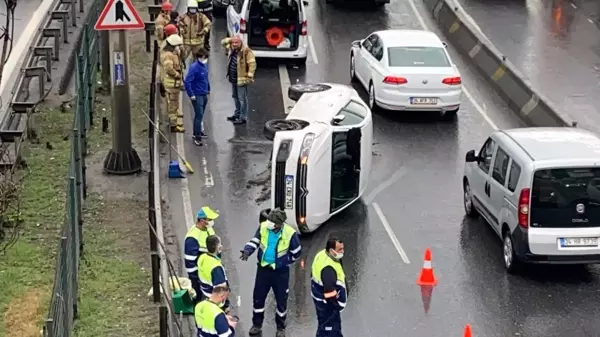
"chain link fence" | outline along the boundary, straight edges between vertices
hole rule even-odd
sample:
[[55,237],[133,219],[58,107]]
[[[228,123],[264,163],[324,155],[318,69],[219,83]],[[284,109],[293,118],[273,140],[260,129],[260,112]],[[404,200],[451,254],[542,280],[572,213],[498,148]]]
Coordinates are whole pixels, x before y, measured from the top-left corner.
[[82,27],[82,40],[76,58],[76,105],[72,130],[70,138],[71,146],[70,164],[67,179],[67,212],[63,226],[56,264],[56,272],[53,290],[48,314],[44,326],[43,337],[69,337],[73,335],[73,329],[74,321],[77,317],[79,262],[83,249],[83,238],[82,234],[83,218],[83,203],[87,196],[86,185],[86,172],[85,157],[87,153],[87,131],[93,123],[93,116],[96,85],[96,78],[99,61],[99,35],[89,23],[97,20],[100,9],[100,2],[96,1],[91,10],[86,24]]

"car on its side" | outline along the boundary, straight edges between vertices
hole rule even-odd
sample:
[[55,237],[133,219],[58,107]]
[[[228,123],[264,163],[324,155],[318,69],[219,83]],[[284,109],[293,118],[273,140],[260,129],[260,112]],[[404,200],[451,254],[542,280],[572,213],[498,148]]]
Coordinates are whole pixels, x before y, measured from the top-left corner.
[[352,43],[350,54],[350,76],[353,81],[358,81],[367,91],[369,95],[368,103],[371,109],[381,108],[396,111],[438,111],[447,118],[455,117],[460,107],[462,91],[462,83],[461,76],[457,68],[453,63],[446,49],[446,45],[433,32],[418,30],[384,30],[372,33],[363,40],[357,40]]
[[265,125],[265,137],[273,141],[271,169],[271,209],[278,208],[286,211],[289,224],[298,228],[301,233],[311,233],[330,218],[348,207],[360,198],[366,189],[371,169],[373,124],[371,112],[354,89],[346,85],[326,83],[312,84],[299,84],[290,85],[288,96],[297,102],[285,119],[270,120]]
[[600,137],[590,132],[575,128],[545,128],[540,127],[503,130],[496,131],[487,139],[478,153],[473,150],[467,152],[463,181],[464,208],[468,217],[482,216],[503,241],[504,264],[508,272],[515,272],[522,263],[587,264],[600,264]]

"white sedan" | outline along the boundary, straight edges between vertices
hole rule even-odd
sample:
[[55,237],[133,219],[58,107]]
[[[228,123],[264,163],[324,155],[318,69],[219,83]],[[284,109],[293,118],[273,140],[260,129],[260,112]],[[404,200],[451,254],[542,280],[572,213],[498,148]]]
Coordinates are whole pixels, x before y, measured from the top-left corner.
[[365,39],[352,42],[350,58],[350,73],[352,80],[358,80],[369,93],[369,105],[372,110],[379,108],[397,111],[438,111],[448,117],[454,117],[459,109],[462,92],[462,84],[460,74],[457,68],[452,62],[446,49],[446,45],[433,33],[427,31],[413,30],[385,30],[372,33]]

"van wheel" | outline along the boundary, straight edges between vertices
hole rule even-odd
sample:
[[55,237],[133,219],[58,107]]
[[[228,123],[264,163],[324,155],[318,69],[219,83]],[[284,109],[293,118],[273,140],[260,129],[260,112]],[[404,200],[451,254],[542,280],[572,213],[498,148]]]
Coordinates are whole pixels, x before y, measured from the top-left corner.
[[270,213],[271,209],[269,208],[265,209],[264,209],[259,212],[259,224],[267,220],[268,214]]
[[297,102],[304,93],[313,93],[325,91],[331,89],[329,85],[321,84],[298,83],[297,84],[291,85],[288,90],[288,97],[292,100]]
[[506,269],[508,273],[513,274],[517,272],[520,266],[520,262],[517,257],[515,253],[511,235],[510,236],[510,231],[506,230],[503,233],[503,258]]
[[376,102],[375,91],[374,86],[372,82],[370,82],[368,92],[369,97],[368,98],[369,107],[373,113],[374,112],[378,109],[378,107]]
[[351,53],[350,56],[350,75],[352,83],[357,81],[355,70],[355,58],[353,53]]
[[472,192],[469,184],[466,180],[463,185],[463,203],[466,216],[472,218],[476,218],[478,215],[477,211],[474,206],[473,203]]
[[300,68],[301,68],[306,66],[307,58],[308,57],[305,57],[297,59],[294,61],[294,65],[295,65]]
[[263,135],[269,140],[273,140],[276,132],[285,131],[292,131],[304,129],[304,125],[293,120],[278,119],[274,119],[266,122],[264,126]]

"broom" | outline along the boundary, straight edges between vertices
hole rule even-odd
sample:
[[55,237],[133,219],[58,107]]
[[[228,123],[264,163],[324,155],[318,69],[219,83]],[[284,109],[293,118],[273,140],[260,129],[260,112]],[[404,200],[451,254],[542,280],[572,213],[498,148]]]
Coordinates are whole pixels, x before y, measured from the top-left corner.
[[158,133],[165,141],[170,147],[173,152],[175,152],[178,157],[182,162],[185,167],[187,172],[191,174],[195,173],[192,167],[189,162],[184,159],[184,158],[176,149],[171,143],[167,137],[162,133],[156,125],[150,118],[143,109],[140,109],[141,111]]

